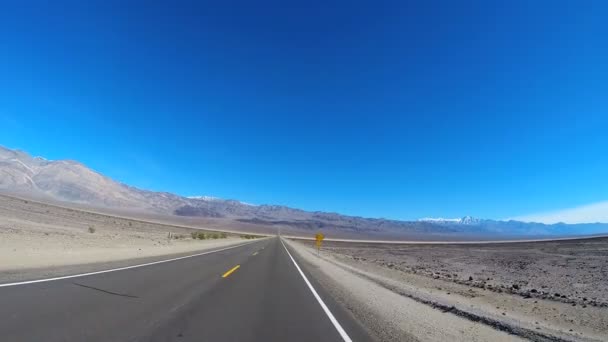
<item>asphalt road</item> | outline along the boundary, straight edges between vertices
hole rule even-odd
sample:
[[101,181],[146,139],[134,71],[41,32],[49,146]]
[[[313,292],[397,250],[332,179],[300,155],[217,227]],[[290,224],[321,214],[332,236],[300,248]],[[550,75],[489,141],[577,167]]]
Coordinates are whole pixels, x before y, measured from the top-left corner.
[[5,341],[346,341],[366,341],[370,339],[364,330],[343,307],[337,304],[306,270],[307,266],[293,251],[288,252],[279,238],[270,238],[241,246],[194,257],[129,269],[52,281],[0,287],[0,340]]

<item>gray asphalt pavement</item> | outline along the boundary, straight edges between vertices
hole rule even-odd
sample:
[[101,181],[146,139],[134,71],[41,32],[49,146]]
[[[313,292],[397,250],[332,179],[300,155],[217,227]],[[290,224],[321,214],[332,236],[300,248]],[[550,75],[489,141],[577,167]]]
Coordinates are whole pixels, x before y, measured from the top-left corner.
[[[0,287],[0,340],[5,341],[345,341],[315,297],[289,256],[279,238],[258,241],[239,247],[175,261],[119,271],[46,282]],[[335,319],[353,341],[366,341],[370,339],[363,328],[339,305],[327,293],[307,272],[307,265],[292,251],[294,258]],[[236,266],[240,266],[226,277],[221,277]]]

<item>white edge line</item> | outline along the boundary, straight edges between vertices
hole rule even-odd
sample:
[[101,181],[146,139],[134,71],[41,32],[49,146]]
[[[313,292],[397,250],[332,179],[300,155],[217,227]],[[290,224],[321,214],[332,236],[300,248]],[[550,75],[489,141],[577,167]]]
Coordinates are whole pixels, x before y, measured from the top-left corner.
[[288,255],[297,269],[307,285],[322,308],[338,332],[342,338],[346,342],[352,342],[351,338],[348,335],[323,301],[307,278],[288,250],[285,245],[281,239],[280,241]]
[[135,265],[99,271],[85,273],[51,278],[41,279],[26,281],[10,283],[0,284],[0,288],[2,287],[6,287],[38,283],[67,279],[81,277],[100,274],[119,271],[154,265],[164,263],[190,258],[223,251],[247,245],[258,241],[251,241],[253,242],[248,242],[234,246],[227,247],[216,250],[208,251],[191,255],[164,260]]

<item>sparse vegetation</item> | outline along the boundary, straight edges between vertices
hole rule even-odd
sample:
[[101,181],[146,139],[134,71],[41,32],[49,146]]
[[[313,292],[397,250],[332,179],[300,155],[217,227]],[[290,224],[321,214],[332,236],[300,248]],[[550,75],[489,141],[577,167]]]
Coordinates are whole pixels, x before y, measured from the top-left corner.
[[[200,232],[190,232],[192,239],[196,240],[197,239],[201,240],[212,239],[224,239],[228,237],[228,234],[223,232],[221,233],[216,232],[208,233],[202,232],[198,231]],[[183,236],[181,237],[177,237],[173,237],[177,239],[180,238],[184,238]]]
[[179,240],[185,239],[188,236],[181,234],[176,234],[172,232],[169,232],[168,235],[168,239]]
[[247,235],[241,235],[239,236],[243,239],[254,239],[259,238],[259,236],[246,234]]
[[91,226],[88,227],[88,232],[91,233],[95,233],[96,231],[95,227],[91,225]]

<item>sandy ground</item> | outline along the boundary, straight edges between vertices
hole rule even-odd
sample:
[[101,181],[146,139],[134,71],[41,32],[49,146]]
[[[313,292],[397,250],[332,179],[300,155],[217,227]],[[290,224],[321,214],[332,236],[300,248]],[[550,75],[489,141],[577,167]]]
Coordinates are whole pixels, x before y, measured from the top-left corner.
[[[512,332],[511,338],[516,336],[539,341],[608,341],[608,308],[606,304],[608,283],[608,238],[595,239],[529,243],[453,245],[400,245],[329,243],[325,245],[319,259],[360,279],[364,279],[380,288],[449,316],[454,316],[492,328]],[[411,303],[387,301],[379,313],[372,313],[382,318],[382,310],[391,312],[402,310],[410,311]],[[314,254],[310,242],[297,242],[301,250]],[[434,337],[416,336],[422,340],[434,340]],[[377,296],[375,291],[367,291],[367,296]],[[334,273],[329,273],[330,277],[335,278]],[[469,340],[461,336],[460,340]],[[363,291],[359,296],[366,296]]]
[[191,238],[191,232],[199,232],[199,230],[114,217],[101,214],[92,213],[9,197],[0,196],[0,280],[19,278],[19,273],[25,273],[29,269],[57,268],[61,266],[97,263],[191,252],[245,242],[237,235],[229,235],[224,239],[201,240]]

